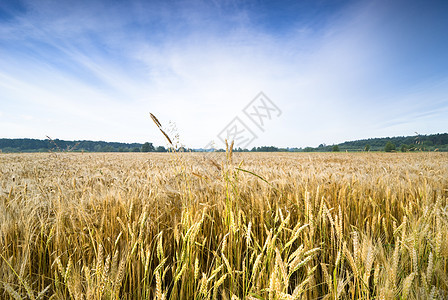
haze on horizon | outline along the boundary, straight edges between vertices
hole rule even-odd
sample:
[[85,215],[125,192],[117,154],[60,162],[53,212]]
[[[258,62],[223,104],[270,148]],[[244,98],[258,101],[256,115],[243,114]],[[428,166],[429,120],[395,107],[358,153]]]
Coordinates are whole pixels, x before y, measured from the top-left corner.
[[[230,1],[59,1],[5,0],[0,3],[0,138],[55,138],[67,140],[98,140],[128,142],[152,142],[157,145],[166,145],[165,140],[149,116],[151,111],[172,134],[178,133],[182,143],[191,148],[205,147],[210,140],[220,143],[217,136],[237,116],[258,136],[249,146],[272,145],[283,147],[316,146],[321,143],[330,144],[365,138],[448,132],[448,1],[341,1]],[[260,128],[253,124],[242,111],[261,91],[281,110]],[[174,122],[177,129],[170,130],[169,121]]]

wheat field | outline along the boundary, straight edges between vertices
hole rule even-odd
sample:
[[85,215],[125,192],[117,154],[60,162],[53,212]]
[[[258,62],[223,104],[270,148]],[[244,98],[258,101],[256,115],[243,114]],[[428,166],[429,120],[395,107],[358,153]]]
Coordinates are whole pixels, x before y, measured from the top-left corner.
[[232,153],[150,153],[146,154],[124,153],[42,153],[38,154],[0,154],[0,299],[445,299],[448,295],[448,153]]

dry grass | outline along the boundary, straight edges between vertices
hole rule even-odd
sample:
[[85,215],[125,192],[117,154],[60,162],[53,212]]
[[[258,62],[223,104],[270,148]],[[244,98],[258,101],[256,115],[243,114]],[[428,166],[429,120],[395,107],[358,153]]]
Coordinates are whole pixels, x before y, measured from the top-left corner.
[[0,298],[23,299],[302,299],[438,299],[448,297],[448,155],[443,153],[383,154],[281,154],[226,154],[210,160],[202,154],[86,154],[65,153],[61,154],[0,154]]

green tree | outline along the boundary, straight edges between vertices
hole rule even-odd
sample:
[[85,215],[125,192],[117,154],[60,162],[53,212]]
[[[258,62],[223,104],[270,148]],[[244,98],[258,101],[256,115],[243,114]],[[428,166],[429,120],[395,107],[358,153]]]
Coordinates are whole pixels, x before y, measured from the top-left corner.
[[158,146],[156,150],[156,152],[165,152],[168,151],[164,148],[166,147],[160,146]]
[[101,152],[115,152],[115,148],[113,146],[107,145],[101,148]]
[[340,150],[338,146],[339,145],[333,145],[332,150],[334,152],[339,152]]
[[366,144],[364,149],[366,152],[370,151],[371,146],[369,145],[371,144]]
[[388,141],[385,146],[384,150],[386,151],[384,152],[391,152],[396,150],[396,148],[395,144],[389,141]]
[[408,145],[404,144],[402,144],[400,149],[402,153],[403,152],[407,152],[408,150]]
[[138,147],[134,147],[132,150],[132,152],[140,152],[140,148]]
[[153,152],[155,150],[153,144],[148,142],[147,142],[143,144],[141,148],[141,152]]

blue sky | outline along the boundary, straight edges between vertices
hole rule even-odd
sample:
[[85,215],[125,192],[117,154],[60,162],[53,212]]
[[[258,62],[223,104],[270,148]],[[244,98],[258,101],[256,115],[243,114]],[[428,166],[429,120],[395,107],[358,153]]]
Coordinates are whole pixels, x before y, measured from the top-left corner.
[[[217,135],[237,116],[258,136],[250,146],[269,145],[296,147],[315,146],[321,143],[331,144],[363,138],[448,132],[448,1],[324,1],[52,1],[1,1],[0,6],[0,137],[55,138],[73,140],[84,139],[129,142],[151,141],[158,145],[165,145],[165,141],[149,117],[149,112],[155,114],[172,135],[179,134],[180,142],[190,147],[203,147],[212,139],[219,146]],[[260,91],[264,92],[283,113],[267,121],[262,132],[241,111]]]

